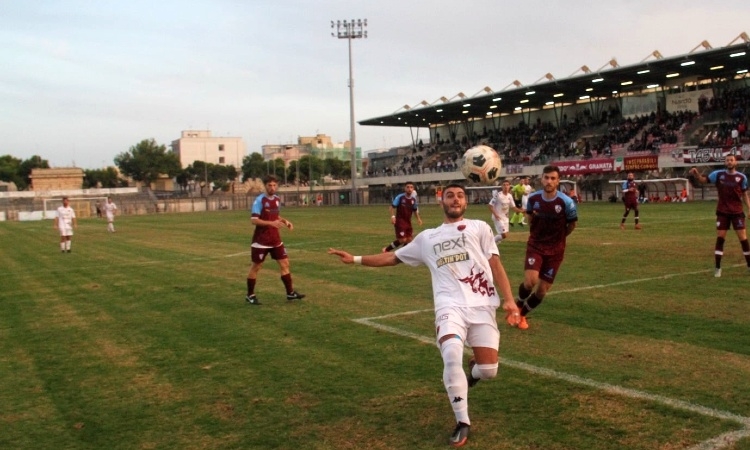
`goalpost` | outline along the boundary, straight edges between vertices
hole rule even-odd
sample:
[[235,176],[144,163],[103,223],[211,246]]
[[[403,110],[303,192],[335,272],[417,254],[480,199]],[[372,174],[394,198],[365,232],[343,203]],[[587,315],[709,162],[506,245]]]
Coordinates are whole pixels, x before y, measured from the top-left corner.
[[[694,193],[690,181],[686,178],[666,178],[663,179],[633,180],[638,184],[644,184],[648,188],[646,196],[650,201],[653,192],[659,199],[659,201],[663,201],[663,197],[669,195],[672,199],[676,198],[682,202],[681,192],[684,187],[687,194],[686,200],[692,200]],[[609,184],[615,184],[615,191],[618,198],[622,198],[622,183],[627,180],[610,180]]]
[[[75,212],[77,218],[88,218],[96,214],[97,205],[101,208],[107,200],[107,197],[68,197],[69,201],[69,205]],[[43,198],[43,204],[42,219],[56,219],[56,211],[59,206],[62,206],[62,197],[56,197],[52,198]]]

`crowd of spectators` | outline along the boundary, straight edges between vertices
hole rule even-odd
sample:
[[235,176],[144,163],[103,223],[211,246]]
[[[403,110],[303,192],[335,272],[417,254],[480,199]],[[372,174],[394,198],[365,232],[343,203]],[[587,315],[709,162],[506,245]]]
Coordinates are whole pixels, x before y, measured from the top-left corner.
[[613,150],[622,148],[629,152],[658,152],[662,144],[677,144],[685,140],[684,131],[698,118],[711,112],[730,117],[707,132],[701,139],[701,145],[735,145],[750,141],[750,136],[747,129],[750,104],[750,87],[731,90],[725,90],[713,98],[702,97],[699,101],[699,113],[684,111],[672,113],[660,110],[650,114],[624,118],[618,109],[613,107],[603,111],[595,119],[587,108],[570,119],[564,113],[559,126],[537,119],[535,123],[529,124],[522,120],[514,127],[489,130],[485,127],[482,131],[458,139],[453,132],[448,140],[437,134],[435,142],[425,145],[421,141],[388,167],[369,171],[368,176],[410,175],[423,173],[452,172],[458,170],[462,153],[474,145],[485,144],[494,148],[501,156],[504,164],[545,164],[551,160],[573,158],[588,158],[613,155]]

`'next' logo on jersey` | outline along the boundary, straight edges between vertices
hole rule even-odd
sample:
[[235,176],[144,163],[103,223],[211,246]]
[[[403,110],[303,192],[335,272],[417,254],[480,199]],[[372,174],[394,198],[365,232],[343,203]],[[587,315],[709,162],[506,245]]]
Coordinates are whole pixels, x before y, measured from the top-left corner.
[[444,252],[456,249],[461,249],[465,248],[466,240],[464,235],[462,232],[461,236],[455,239],[449,239],[445,241],[433,245],[433,252],[438,255]]
[[[435,255],[443,255],[436,262],[437,267],[441,267],[446,264],[454,263],[469,260],[470,258],[468,252],[464,250],[466,242],[465,236],[462,232],[461,236],[455,239],[450,239],[433,245],[433,251]],[[448,255],[444,255],[444,252],[458,250],[459,252]]]

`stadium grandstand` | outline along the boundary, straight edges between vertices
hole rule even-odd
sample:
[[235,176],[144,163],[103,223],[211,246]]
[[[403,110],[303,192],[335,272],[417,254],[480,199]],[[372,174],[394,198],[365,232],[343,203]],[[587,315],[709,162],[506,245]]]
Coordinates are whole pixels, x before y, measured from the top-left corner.
[[[420,195],[431,195],[441,185],[454,180],[463,180],[459,170],[460,156],[473,145],[486,144],[496,149],[503,159],[503,176],[538,175],[544,165],[553,163],[561,167],[564,176],[577,182],[582,200],[606,200],[611,197],[612,182],[633,171],[643,180],[683,177],[691,165],[720,165],[728,152],[735,152],[744,171],[750,159],[750,134],[747,130],[750,107],[750,37],[744,32],[727,45],[715,48],[705,40],[685,54],[665,58],[657,49],[636,64],[621,66],[614,58],[595,70],[584,65],[566,78],[557,78],[549,72],[534,83],[526,84],[516,80],[496,92],[488,86],[470,97],[461,92],[450,98],[443,96],[433,102],[422,101],[412,107],[407,105],[390,114],[360,121],[363,126],[408,127],[413,137],[410,145],[369,154],[364,175],[358,185],[368,191],[370,203],[388,199],[406,179],[416,182]],[[682,189],[678,183],[652,183],[663,194]],[[711,187],[695,186],[695,198],[712,198]]]

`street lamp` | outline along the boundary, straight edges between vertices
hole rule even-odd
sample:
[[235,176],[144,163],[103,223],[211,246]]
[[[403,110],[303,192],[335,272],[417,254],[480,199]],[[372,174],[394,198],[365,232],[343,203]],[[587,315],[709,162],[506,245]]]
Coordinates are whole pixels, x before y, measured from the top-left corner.
[[351,204],[357,204],[356,175],[356,147],[355,130],[354,107],[354,96],[353,91],[354,87],[352,57],[352,40],[359,38],[367,38],[367,19],[353,19],[349,21],[343,20],[331,21],[331,29],[336,28],[336,32],[331,32],[331,35],[340,39],[348,39],[349,68],[349,83],[350,105],[350,140],[351,162]]

